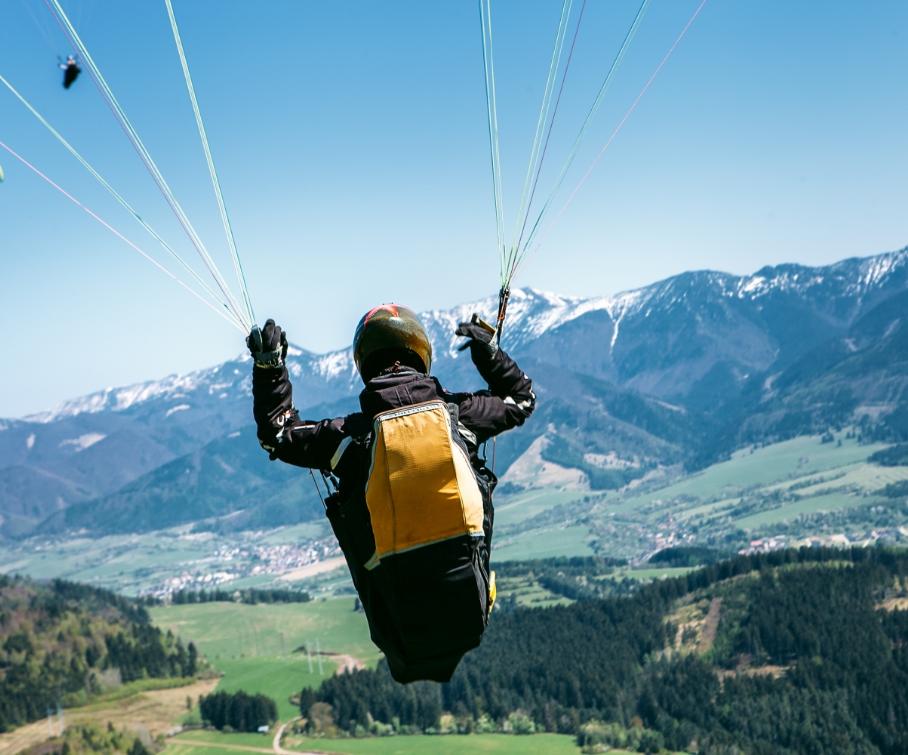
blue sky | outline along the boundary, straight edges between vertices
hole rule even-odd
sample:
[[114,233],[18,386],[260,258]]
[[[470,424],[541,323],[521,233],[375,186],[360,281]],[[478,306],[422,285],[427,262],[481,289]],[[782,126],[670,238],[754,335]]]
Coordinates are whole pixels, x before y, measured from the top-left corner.
[[[346,345],[359,314],[379,301],[399,300],[419,309],[443,307],[495,293],[498,279],[477,7],[475,2],[228,2],[173,0],[258,315],[277,317],[297,343],[317,351]],[[900,0],[861,3],[802,0],[711,0],[573,203],[523,269],[516,284],[581,295],[611,294],[689,269],[715,268],[742,273],[785,260],[817,265],[908,244],[908,129],[908,5]],[[0,185],[0,326],[20,346],[8,351],[0,377],[0,416],[19,416],[84,392],[214,364],[241,351],[242,337],[0,150],[6,181]],[[231,268],[162,1],[61,0],[115,92],[226,275]],[[37,0],[7,0],[0,5],[0,70],[188,259],[192,249],[87,74],[67,93],[61,88],[55,59],[70,49],[45,5]],[[556,0],[492,0],[507,229],[512,226],[561,4]],[[540,189],[543,197],[638,5],[636,0],[589,0]],[[654,0],[565,186],[570,191],[694,10],[699,0]],[[4,89],[0,89],[0,137],[149,252],[159,252],[154,243]]]

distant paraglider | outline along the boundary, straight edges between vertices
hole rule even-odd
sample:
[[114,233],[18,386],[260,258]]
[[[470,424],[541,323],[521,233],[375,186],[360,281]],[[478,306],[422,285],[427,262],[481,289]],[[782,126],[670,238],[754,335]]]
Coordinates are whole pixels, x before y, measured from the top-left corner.
[[63,87],[68,90],[77,79],[81,73],[81,69],[78,64],[77,58],[73,55],[69,55],[64,63],[59,64],[60,69],[64,71],[63,80]]

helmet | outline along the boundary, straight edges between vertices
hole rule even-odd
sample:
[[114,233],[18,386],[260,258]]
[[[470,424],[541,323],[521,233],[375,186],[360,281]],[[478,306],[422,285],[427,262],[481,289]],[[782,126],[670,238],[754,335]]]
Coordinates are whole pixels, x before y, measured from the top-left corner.
[[415,313],[407,307],[396,304],[384,304],[372,309],[363,316],[356,328],[353,345],[354,362],[365,382],[377,372],[388,364],[378,363],[378,356],[383,352],[388,352],[382,356],[407,363],[428,373],[431,366],[432,356],[432,347],[424,328]]

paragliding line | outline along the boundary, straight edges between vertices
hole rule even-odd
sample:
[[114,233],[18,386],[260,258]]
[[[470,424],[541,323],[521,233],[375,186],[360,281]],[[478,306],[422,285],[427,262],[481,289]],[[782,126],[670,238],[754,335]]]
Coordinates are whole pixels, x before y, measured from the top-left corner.
[[245,332],[240,325],[187,285],[166,268],[81,202],[4,142],[0,141],[0,146],[15,158],[104,227],[132,248],[162,272],[181,286],[216,313],[242,332]]
[[479,7],[482,35],[482,50],[484,69],[484,79],[487,104],[488,126],[495,212],[499,256],[502,270],[505,262],[505,253],[503,227],[503,204],[501,186],[500,154],[493,57],[492,50],[491,0],[479,0]]
[[211,180],[232,258],[235,273],[242,292],[250,322],[255,323],[255,317],[244,272],[237,248],[234,234],[222,193],[217,171],[213,159],[204,123],[197,99],[171,0],[165,0],[166,7],[192,107],[204,153],[206,158]]
[[573,57],[587,1],[583,0],[579,14],[565,66],[561,79],[558,92],[547,131],[540,158],[534,178],[526,209],[517,241],[514,249],[520,249],[527,222],[533,202],[556,118],[563,93],[567,76]]
[[[702,0],[696,9],[672,44],[635,99],[613,131],[604,145],[593,160],[589,167],[557,214],[547,230],[554,226],[563,215],[600,161],[627,121],[636,109],[640,102],[693,24],[706,4],[708,0]],[[535,244],[534,249],[538,249],[542,242],[542,238]],[[523,257],[518,263],[522,263]]]
[[213,301],[219,304],[235,319],[233,313],[196,271],[146,222],[123,196],[118,193],[94,168],[21,94],[1,73],[0,81],[31,113],[110,194],[125,209],[148,231],[181,266],[189,272]]
[[624,57],[638,30],[650,0],[642,0],[640,5],[618,51],[615,56],[605,77],[572,145],[571,149],[564,163],[553,188],[540,210],[520,251],[521,256],[531,244],[550,205],[560,188],[577,155],[584,136],[589,125],[597,112]]
[[[555,81],[560,62],[569,19],[572,7],[572,0],[564,0],[560,20],[557,30],[551,59],[539,112],[518,211],[514,236],[515,240],[522,236],[521,218],[528,213],[528,200],[533,177],[540,154],[543,138],[548,118]],[[505,266],[508,270],[512,266],[513,260],[518,251],[517,242],[511,245]]]
[[246,328],[251,328],[252,323],[246,321],[246,317],[237,303],[230,289],[204,245],[135,129],[117,100],[91,55],[70,21],[58,0],[45,0],[46,4],[56,16],[61,26],[77,49],[82,59],[89,69],[96,84],[157,185],[199,254],[231,308]]

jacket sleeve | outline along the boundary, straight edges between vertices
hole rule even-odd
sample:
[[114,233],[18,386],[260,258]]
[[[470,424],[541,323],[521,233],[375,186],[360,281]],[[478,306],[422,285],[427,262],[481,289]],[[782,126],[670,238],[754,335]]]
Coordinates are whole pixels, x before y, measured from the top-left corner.
[[512,428],[522,425],[534,410],[536,397],[532,389],[532,381],[509,355],[499,348],[492,357],[480,347],[472,347],[471,354],[474,364],[490,389],[466,395],[458,402],[460,422],[475,434],[479,443]]
[[253,401],[253,412],[260,444],[268,453],[271,460],[278,459],[297,466],[328,470],[332,468],[332,460],[344,442],[344,418],[328,419],[317,421],[301,420],[292,403],[292,388],[286,366],[279,369],[253,367],[252,385]]

